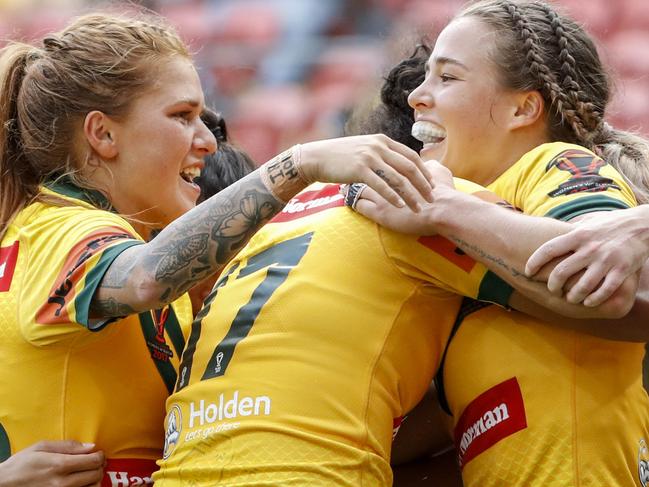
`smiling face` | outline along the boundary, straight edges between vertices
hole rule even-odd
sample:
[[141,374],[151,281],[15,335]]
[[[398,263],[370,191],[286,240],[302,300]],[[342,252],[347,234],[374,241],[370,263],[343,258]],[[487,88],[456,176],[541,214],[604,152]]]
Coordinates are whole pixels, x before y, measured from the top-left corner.
[[514,162],[507,154],[507,146],[510,133],[507,123],[516,111],[517,93],[506,89],[499,83],[497,68],[491,60],[491,54],[495,48],[495,33],[483,22],[473,17],[463,17],[452,21],[440,34],[426,67],[427,74],[424,82],[410,94],[409,103],[415,110],[415,123],[414,130],[425,143],[420,155],[425,159],[437,159],[452,170],[454,175],[486,185],[492,181]]
[[156,227],[163,227],[195,206],[200,189],[192,180],[200,171],[204,164],[203,158],[216,150],[216,140],[199,117],[204,107],[204,98],[198,75],[190,60],[180,56],[175,56],[156,68],[153,88],[136,98],[125,117],[112,121],[110,133],[116,147],[117,155],[107,163],[112,175],[108,190],[110,200],[120,213],[133,216],[139,220],[152,223]]

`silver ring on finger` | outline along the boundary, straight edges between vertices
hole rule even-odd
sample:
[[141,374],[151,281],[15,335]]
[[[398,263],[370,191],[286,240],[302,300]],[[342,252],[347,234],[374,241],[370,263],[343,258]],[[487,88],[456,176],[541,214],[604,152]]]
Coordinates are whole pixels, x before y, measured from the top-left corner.
[[350,185],[347,189],[344,200],[346,206],[350,206],[351,208],[355,210],[357,204],[361,197],[362,193],[367,187],[367,185],[363,183],[355,183]]

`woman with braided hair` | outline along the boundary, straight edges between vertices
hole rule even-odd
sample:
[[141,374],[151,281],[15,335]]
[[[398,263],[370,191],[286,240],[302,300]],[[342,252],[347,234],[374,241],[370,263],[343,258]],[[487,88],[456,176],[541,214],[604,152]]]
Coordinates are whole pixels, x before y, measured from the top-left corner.
[[[412,133],[424,142],[421,157],[428,160],[435,177],[434,202],[418,215],[388,209],[369,188],[363,191],[355,206],[358,211],[394,229],[419,234],[441,233],[530,298],[534,293],[523,271],[528,257],[542,243],[569,230],[583,215],[629,207],[647,201],[648,143],[638,137],[614,130],[603,121],[611,87],[591,39],[577,24],[542,1],[483,0],[468,5],[441,31],[427,64],[425,81],[410,94],[409,101],[416,114]],[[632,275],[606,302],[619,302],[619,320],[605,320],[588,314],[589,306],[566,318],[534,306],[523,305],[515,292],[508,304],[513,308],[537,316],[536,320],[521,313],[466,301],[457,319],[436,379],[442,405],[450,416],[464,486],[596,486],[627,485],[646,486],[648,481],[649,401],[642,387],[641,364],[647,339],[646,304],[641,292],[636,301],[619,298],[637,285],[638,276]],[[527,215],[481,201],[455,190],[452,174],[484,185]]]
[[[428,175],[417,153],[382,136],[344,138],[296,146],[195,208],[200,189],[193,181],[216,146],[215,138],[203,121],[204,95],[189,51],[175,32],[160,19],[152,16],[92,14],[76,19],[60,32],[47,35],[37,47],[13,41],[0,51],[0,362],[0,458],[4,481],[21,485],[42,481],[33,475],[11,482],[17,474],[47,463],[44,457],[82,455],[49,472],[49,481],[69,486],[96,483],[104,456],[106,460],[102,485],[148,484],[157,459],[162,455],[164,402],[175,383],[177,367],[191,319],[191,309],[185,291],[206,276],[218,272],[262,225],[282,209],[286,201],[314,180],[351,182],[357,178],[365,179],[397,204],[417,205],[430,194]],[[27,447],[41,438],[52,440],[73,439],[83,444],[45,443]],[[92,455],[95,446],[103,452]]]

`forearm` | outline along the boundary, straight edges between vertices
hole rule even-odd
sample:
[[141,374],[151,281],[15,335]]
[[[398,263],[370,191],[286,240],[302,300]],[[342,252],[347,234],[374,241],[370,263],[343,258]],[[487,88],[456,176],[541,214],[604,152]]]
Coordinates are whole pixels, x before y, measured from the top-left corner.
[[[120,316],[145,310],[158,308],[172,301],[204,278],[217,272],[234,256],[263,225],[283,208],[284,203],[298,192],[306,186],[290,161],[277,161],[272,165],[261,168],[196,207],[172,223],[147,244],[131,247],[118,256],[108,270],[94,296],[91,309],[94,317]],[[273,192],[262,181],[263,176]]]
[[[591,311],[597,308],[583,308],[575,311],[576,317],[569,317],[549,311],[545,304],[543,306],[534,302],[521,294],[514,292],[509,303],[514,308],[526,314],[533,316],[554,326],[573,330],[606,339],[618,341],[641,342],[649,342],[649,328],[646,324],[646,318],[649,313],[649,293],[644,288],[638,292],[637,297],[630,311],[620,318],[616,319],[606,319]],[[618,291],[610,300],[625,299],[618,294],[625,291]],[[574,307],[579,307],[579,305],[566,305]],[[585,318],[581,312],[587,313]]]
[[[542,217],[535,217],[515,212],[462,193],[445,191],[435,202],[441,203],[435,218],[439,232],[457,244],[466,253],[484,264],[493,272],[506,281],[522,295],[545,308],[567,318],[593,319],[606,318],[621,318],[630,310],[637,285],[636,279],[630,277],[614,296],[598,306],[589,308],[579,304],[570,304],[561,296],[553,295],[549,292],[545,283],[547,272],[540,272],[533,280],[526,277],[523,271],[530,255],[543,243],[570,230],[572,224]],[[523,303],[519,300],[510,302],[511,306],[516,309]],[[538,311],[538,317],[543,318],[543,313]],[[581,322],[580,327],[588,326]]]
[[525,264],[530,255],[543,243],[570,230],[571,224],[548,218],[528,216],[479,199],[473,196],[452,190],[446,190],[437,194],[433,208],[434,228],[441,234],[455,243],[467,254],[486,265],[489,269],[517,289],[524,290],[531,282],[524,274]]

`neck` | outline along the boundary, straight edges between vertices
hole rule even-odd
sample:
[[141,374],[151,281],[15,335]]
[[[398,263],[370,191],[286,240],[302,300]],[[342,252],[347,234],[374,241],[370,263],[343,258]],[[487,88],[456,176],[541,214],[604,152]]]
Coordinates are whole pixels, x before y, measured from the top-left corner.
[[92,167],[91,171],[84,176],[93,182],[102,193],[106,195],[111,205],[117,213],[128,221],[139,235],[146,241],[149,241],[153,236],[155,226],[150,223],[151,219],[148,211],[143,211],[137,208],[133,201],[125,195],[121,194],[118,187],[116,187],[113,176],[106,168],[103,163]]
[[480,181],[476,181],[485,186],[492,183],[519,160],[527,153],[542,144],[550,142],[546,136],[531,131],[527,133],[520,131],[513,136],[509,137],[502,141],[498,150],[491,154],[490,161],[484,161],[481,166],[485,169],[480,176]]

